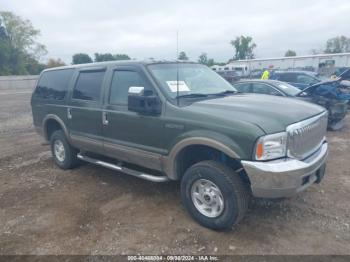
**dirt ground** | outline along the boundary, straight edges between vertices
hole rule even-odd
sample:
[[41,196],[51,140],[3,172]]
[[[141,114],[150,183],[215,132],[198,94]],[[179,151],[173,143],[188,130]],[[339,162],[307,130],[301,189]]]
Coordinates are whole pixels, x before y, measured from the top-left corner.
[[115,172],[101,167],[85,164],[72,171],[62,171],[54,165],[48,147],[41,145],[42,139],[34,132],[29,102],[30,94],[24,92],[13,94],[1,90],[0,97],[0,254],[193,254],[350,254],[350,116],[342,131],[328,133],[330,152],[326,177],[320,185],[315,185],[299,195],[289,199],[277,201],[253,199],[248,214],[235,229],[224,232],[211,231],[196,224],[185,211],[180,202],[179,184],[174,182],[159,184],[149,182]]

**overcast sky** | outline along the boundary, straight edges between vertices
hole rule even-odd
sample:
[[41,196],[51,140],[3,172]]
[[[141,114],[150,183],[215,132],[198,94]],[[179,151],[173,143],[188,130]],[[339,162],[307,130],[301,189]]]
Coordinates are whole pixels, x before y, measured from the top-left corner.
[[47,58],[62,58],[66,63],[70,63],[72,54],[79,52],[85,52],[92,56],[96,52],[125,53],[133,58],[142,59],[152,57],[160,59],[173,59],[176,55],[176,31],[179,30],[179,50],[184,50],[192,60],[197,60],[200,53],[205,52],[216,60],[225,62],[235,54],[229,40],[239,35],[249,35],[253,37],[257,47],[255,52],[257,57],[274,57],[283,56],[287,49],[295,50],[300,55],[309,54],[311,49],[323,49],[327,39],[339,35],[345,35],[350,37],[350,0],[344,0],[263,0],[258,1],[208,0],[177,0],[173,1],[161,0],[97,0],[91,1],[85,0],[1,0],[0,10],[11,11],[25,18],[30,19],[35,27],[41,30],[40,42],[46,45],[48,52]]

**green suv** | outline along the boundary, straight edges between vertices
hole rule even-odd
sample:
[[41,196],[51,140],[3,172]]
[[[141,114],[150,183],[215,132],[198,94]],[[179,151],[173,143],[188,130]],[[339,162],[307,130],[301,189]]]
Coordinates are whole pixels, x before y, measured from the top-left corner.
[[120,61],[77,65],[44,70],[41,75],[31,101],[34,124],[37,130],[50,143],[54,160],[61,169],[72,169],[82,160],[154,182],[180,180],[182,202],[193,218],[204,226],[215,229],[230,228],[241,220],[247,210],[250,196],[269,198],[289,197],[303,190],[312,184],[320,182],[325,172],[325,163],[328,151],[326,139],[327,113],[323,107],[294,99],[254,94],[239,94],[227,81],[207,67],[196,63],[153,61],[144,62],[130,61]]

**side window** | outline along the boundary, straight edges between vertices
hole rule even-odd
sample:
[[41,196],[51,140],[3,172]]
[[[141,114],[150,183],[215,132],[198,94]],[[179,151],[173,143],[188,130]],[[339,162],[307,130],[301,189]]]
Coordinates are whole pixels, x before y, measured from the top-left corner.
[[311,77],[307,75],[302,74],[298,74],[300,75],[297,75],[297,83],[310,84],[311,84],[315,83],[315,79],[314,79]]
[[118,70],[114,71],[111,85],[110,96],[109,100],[110,104],[121,104],[126,105],[128,100],[128,92],[129,88],[133,86],[137,86],[144,87],[146,91],[146,89],[145,82],[142,77],[138,72],[132,71]]
[[102,82],[105,74],[105,71],[88,71],[84,72],[80,72],[76,83],[73,92],[73,99],[78,99],[90,101],[99,101],[100,99]]
[[255,83],[253,84],[252,85],[253,89],[253,93],[266,94],[271,95],[275,95],[279,96],[282,94],[272,87],[265,84]]
[[244,93],[249,93],[251,92],[250,83],[242,83],[238,84],[235,84],[234,86],[239,92]]
[[64,100],[66,96],[68,88],[69,82],[74,72],[74,69],[63,69],[59,70],[49,71],[43,73],[39,80],[33,96],[44,99],[60,100]]
[[297,79],[296,80],[296,75],[293,73],[283,73],[285,74],[281,74],[279,78],[278,79],[278,80],[286,82],[296,83]]

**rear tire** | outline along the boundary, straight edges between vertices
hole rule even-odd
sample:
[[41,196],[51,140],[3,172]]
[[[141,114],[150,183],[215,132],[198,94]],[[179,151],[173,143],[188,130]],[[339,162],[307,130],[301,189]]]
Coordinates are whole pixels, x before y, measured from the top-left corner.
[[199,224],[212,229],[219,230],[231,228],[239,222],[244,216],[248,208],[250,196],[247,186],[242,180],[239,175],[226,165],[215,161],[203,161],[194,165],[187,170],[184,175],[181,182],[181,197],[184,205],[190,214]]
[[61,130],[57,130],[52,134],[50,139],[51,151],[55,162],[57,166],[64,170],[69,169],[71,169],[77,166],[79,162],[77,155],[78,151],[69,144],[63,131]]

